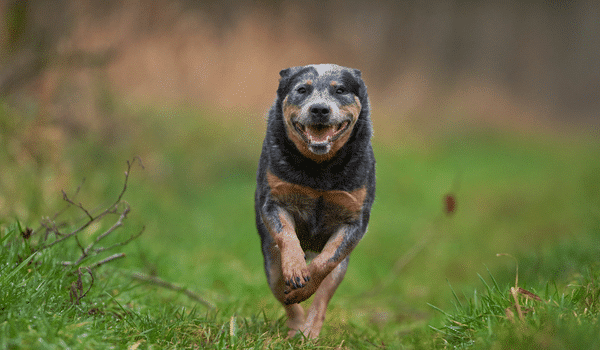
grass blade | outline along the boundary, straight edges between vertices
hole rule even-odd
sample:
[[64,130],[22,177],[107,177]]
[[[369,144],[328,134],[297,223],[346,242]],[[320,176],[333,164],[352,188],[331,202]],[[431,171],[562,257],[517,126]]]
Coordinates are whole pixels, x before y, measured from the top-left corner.
[[8,274],[2,277],[0,277],[0,286],[7,282],[10,279],[15,275],[32,260],[35,255],[37,255],[37,252],[35,252],[32,254],[26,259],[22,262],[14,269]]
[[449,282],[449,280],[447,280],[447,282],[451,290],[454,297],[457,302],[459,307],[462,308],[463,308],[463,306],[454,290]]
[[502,294],[502,292],[499,287],[498,283],[491,272],[487,266],[486,265],[486,269],[496,289],[499,294]]
[[13,226],[13,228],[9,229],[7,229],[7,232],[5,236],[0,236],[0,245],[2,245],[6,240],[14,235],[16,231]]
[[450,318],[453,316],[449,314],[444,311],[438,307],[432,304],[428,303],[427,304],[427,305],[438,311],[446,316]]

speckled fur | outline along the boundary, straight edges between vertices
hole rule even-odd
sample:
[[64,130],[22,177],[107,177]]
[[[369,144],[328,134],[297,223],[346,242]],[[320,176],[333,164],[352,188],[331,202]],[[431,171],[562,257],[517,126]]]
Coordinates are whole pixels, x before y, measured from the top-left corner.
[[[368,95],[360,71],[335,65],[312,65],[282,70],[276,100],[269,112],[267,129],[259,164],[255,197],[256,222],[261,241],[266,273],[272,292],[285,307],[291,336],[300,331],[311,338],[318,336],[324,319],[326,306],[345,274],[349,255],[366,232],[375,195],[375,160],[370,140],[372,135]],[[324,154],[304,142],[310,132],[303,133],[294,127],[293,123],[311,123],[318,119],[326,123],[338,123],[341,136],[336,135],[330,143],[330,151]],[[307,317],[298,303],[314,294],[316,295]],[[323,115],[310,112],[311,103],[330,107],[331,113]],[[304,259],[309,251],[317,254],[308,264]],[[284,115],[284,102],[294,107]],[[341,125],[349,125],[347,131]],[[347,119],[347,124],[340,122]]]

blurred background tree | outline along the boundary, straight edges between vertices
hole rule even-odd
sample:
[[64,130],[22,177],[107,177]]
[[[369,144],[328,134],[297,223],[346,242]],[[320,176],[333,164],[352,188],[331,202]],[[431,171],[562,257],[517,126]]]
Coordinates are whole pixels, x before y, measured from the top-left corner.
[[0,66],[0,94],[16,105],[34,98],[70,128],[99,126],[104,110],[99,86],[107,87],[135,103],[161,100],[205,106],[213,109],[264,112],[274,96],[278,70],[289,66],[320,62],[333,62],[361,69],[367,80],[376,110],[397,120],[425,107],[426,114],[437,120],[448,106],[462,105],[468,118],[529,123],[540,118],[553,118],[568,121],[595,121],[600,103],[600,3],[593,1],[442,1],[408,2],[386,1],[368,3],[361,1],[201,1],[179,0],[121,2],[116,1],[20,0],[2,2],[0,12],[3,19]]

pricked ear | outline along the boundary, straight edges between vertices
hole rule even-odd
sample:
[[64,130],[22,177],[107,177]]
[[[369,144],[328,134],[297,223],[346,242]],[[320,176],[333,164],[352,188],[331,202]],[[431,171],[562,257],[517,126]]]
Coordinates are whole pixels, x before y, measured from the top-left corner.
[[342,80],[345,86],[354,94],[362,98],[362,93],[366,88],[360,75],[360,71],[356,69],[347,69],[342,72]]
[[290,74],[290,70],[293,68],[288,68],[281,70],[279,73],[281,78],[284,78],[289,76]]
[[294,79],[295,76],[303,71],[307,67],[299,66],[291,67],[280,71],[280,75],[281,77],[279,81],[279,86],[277,91],[278,97],[282,100],[288,91],[290,82]]
[[287,78],[293,75],[299,71],[301,69],[305,67],[299,66],[295,66],[297,67],[292,67],[281,70],[280,73],[279,72],[281,78]]

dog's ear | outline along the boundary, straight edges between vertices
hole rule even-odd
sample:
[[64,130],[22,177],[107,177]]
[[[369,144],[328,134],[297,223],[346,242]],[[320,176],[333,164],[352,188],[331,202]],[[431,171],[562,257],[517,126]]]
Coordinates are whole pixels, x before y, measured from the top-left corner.
[[291,68],[287,68],[280,71],[279,73],[281,78],[285,78],[291,75],[291,73],[290,73],[293,68],[292,66]]
[[279,74],[280,74],[281,79],[285,79],[290,77],[294,75],[296,73],[300,71],[300,70],[305,67],[299,66],[295,66],[297,67],[292,67],[281,70]]
[[287,94],[289,89],[290,83],[298,73],[299,73],[306,68],[302,66],[297,66],[281,70],[279,74],[280,74],[279,87],[277,92],[280,99],[283,99],[286,94]]
[[351,92],[357,96],[362,99],[366,93],[366,87],[362,79],[360,70],[356,69],[348,68],[343,71],[341,75],[341,79],[344,84]]

